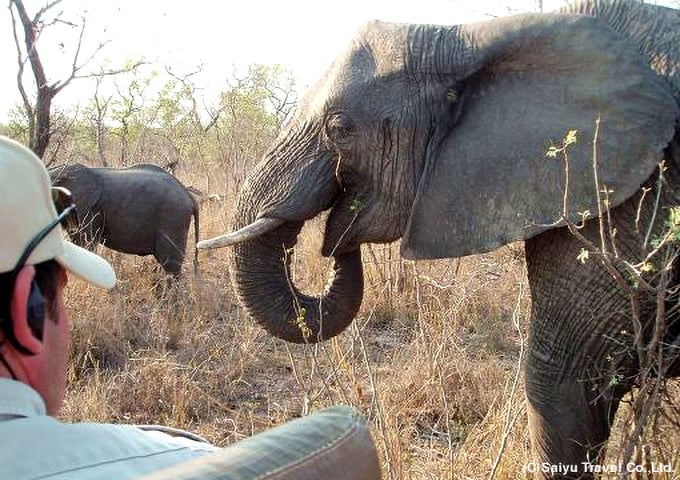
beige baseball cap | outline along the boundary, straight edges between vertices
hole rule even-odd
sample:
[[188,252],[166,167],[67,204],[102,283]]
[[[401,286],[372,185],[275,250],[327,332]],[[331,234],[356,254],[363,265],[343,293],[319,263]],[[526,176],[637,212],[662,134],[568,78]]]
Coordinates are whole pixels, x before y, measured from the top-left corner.
[[[0,273],[13,271],[28,245],[32,242],[50,225],[57,221],[58,215],[53,202],[53,191],[48,173],[41,161],[34,153],[22,145],[0,135]],[[90,283],[103,288],[109,289],[114,287],[116,280],[115,273],[112,267],[105,259],[66,240],[60,225],[56,225],[35,247],[25,263],[32,265],[54,259],[68,271]]]

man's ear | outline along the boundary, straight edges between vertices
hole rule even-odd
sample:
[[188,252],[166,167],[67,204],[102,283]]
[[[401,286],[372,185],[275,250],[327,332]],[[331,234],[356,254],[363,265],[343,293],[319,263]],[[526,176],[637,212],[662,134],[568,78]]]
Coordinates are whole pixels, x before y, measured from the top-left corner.
[[10,304],[12,320],[12,325],[16,341],[29,352],[34,355],[41,352],[43,346],[42,339],[38,337],[29,324],[28,311],[28,303],[31,290],[31,286],[35,278],[35,268],[30,265],[23,267],[16,278]]

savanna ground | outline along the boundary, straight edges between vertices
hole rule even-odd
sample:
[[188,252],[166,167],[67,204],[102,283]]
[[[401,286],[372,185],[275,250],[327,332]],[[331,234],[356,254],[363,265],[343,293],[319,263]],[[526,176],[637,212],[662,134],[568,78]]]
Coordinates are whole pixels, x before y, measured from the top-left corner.
[[[513,244],[487,255],[433,262],[412,262],[400,260],[397,245],[364,246],[366,290],[360,314],[347,331],[333,340],[314,346],[289,345],[268,335],[239,309],[231,289],[225,250],[200,254],[200,276],[193,277],[189,254],[185,263],[185,284],[173,303],[163,301],[154,286],[161,275],[152,258],[122,255],[99,246],[100,253],[112,260],[120,280],[114,292],[104,292],[73,279],[66,294],[75,324],[67,402],[62,414],[64,420],[164,424],[193,431],[222,447],[330,404],[344,403],[357,407],[369,419],[387,479],[527,478],[524,467],[531,459],[527,428],[521,361],[527,339],[530,299],[521,244]],[[654,478],[680,478],[680,384],[669,381],[664,403],[644,439],[655,462],[674,463],[675,474],[661,474]],[[323,223],[317,219],[305,226],[294,258],[294,280],[310,292],[320,292],[331,269],[330,262],[318,255]],[[201,239],[227,231],[234,192],[219,191],[227,197],[217,202],[205,201],[201,207]],[[225,172],[180,171],[176,174],[184,183],[205,190],[229,183]],[[625,419],[628,406],[624,405],[617,418]],[[609,456],[616,458],[616,447],[611,447]]]

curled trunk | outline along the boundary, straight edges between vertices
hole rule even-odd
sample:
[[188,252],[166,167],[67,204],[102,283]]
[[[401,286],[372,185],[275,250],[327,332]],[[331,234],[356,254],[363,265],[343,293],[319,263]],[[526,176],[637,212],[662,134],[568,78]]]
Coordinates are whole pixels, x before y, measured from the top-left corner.
[[289,268],[292,251],[303,222],[290,222],[253,240],[233,246],[230,262],[232,281],[240,301],[250,315],[270,333],[289,342],[300,343],[314,343],[328,339],[342,332],[353,320],[360,306],[363,294],[363,276],[360,250],[334,257],[334,275],[321,297],[308,296],[300,292],[291,281]]

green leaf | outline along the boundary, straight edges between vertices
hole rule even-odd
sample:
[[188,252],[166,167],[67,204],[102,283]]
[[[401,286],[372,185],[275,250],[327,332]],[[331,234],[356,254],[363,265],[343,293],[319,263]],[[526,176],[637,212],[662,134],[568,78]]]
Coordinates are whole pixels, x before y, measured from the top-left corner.
[[584,265],[589,258],[589,251],[584,248],[583,247],[577,257],[578,260]]
[[577,143],[577,136],[578,130],[570,130],[564,140],[564,147]]
[[584,222],[590,218],[591,218],[592,214],[591,214],[590,210],[586,210],[582,212],[578,212],[578,214],[580,217],[582,222]]
[[364,209],[365,207],[364,203],[360,200],[362,199],[354,198],[350,203],[350,211],[357,213],[358,213]]
[[551,158],[556,158],[560,150],[556,147],[555,146],[551,146],[546,153],[545,156]]
[[650,273],[656,271],[656,269],[654,265],[650,262],[645,262],[640,268],[640,272],[643,273]]

